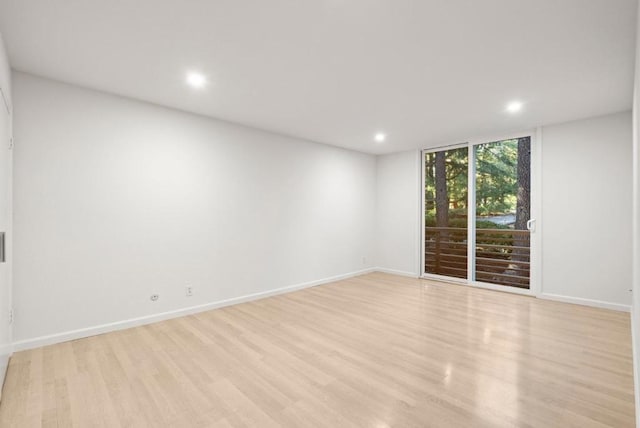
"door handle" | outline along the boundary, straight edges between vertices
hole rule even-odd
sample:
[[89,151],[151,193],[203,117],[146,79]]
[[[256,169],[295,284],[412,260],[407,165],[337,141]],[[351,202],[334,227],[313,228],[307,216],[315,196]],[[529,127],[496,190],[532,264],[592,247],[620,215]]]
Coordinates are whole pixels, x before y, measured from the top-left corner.
[[535,219],[529,219],[526,224],[527,230],[532,231],[534,231],[535,227]]

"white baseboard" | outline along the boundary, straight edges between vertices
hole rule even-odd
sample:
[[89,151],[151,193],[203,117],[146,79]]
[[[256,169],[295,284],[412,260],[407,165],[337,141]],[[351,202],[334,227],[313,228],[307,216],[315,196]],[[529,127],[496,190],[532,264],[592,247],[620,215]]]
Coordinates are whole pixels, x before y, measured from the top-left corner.
[[[631,306],[603,301],[581,298],[546,293],[542,293],[534,297],[548,300],[594,307],[626,312],[631,312]],[[420,277],[420,275],[410,272],[386,268],[376,266],[375,271],[414,278]],[[450,281],[444,278],[426,278],[438,281],[457,284],[466,283],[465,279],[460,281],[453,279]],[[481,288],[492,289],[499,291],[505,291],[504,289],[498,286],[492,288],[490,284],[485,284],[477,287]],[[516,288],[515,294],[521,294],[530,295],[530,292],[525,292],[519,293]]]
[[400,270],[390,269],[381,267],[377,267],[373,269],[377,272],[380,272],[397,275],[414,278],[418,278],[420,276],[419,275],[413,272],[402,271]]
[[13,348],[12,344],[0,346],[0,402],[2,398],[2,392],[8,366],[9,360],[12,354]]
[[639,333],[636,328],[637,324],[637,310],[631,310],[631,326],[632,348],[633,364],[634,384],[636,416],[636,426],[640,427],[640,363],[640,355],[638,355],[638,340],[640,339],[638,336]]
[[[203,304],[141,317],[48,335],[14,342],[11,351],[16,352],[54,344],[148,324],[237,304],[261,299],[353,277],[373,272],[380,272],[414,278],[419,278],[417,274],[409,272],[379,267],[375,267],[321,279],[279,288],[271,290]],[[543,293],[537,297],[544,299],[628,312],[631,306],[601,301]],[[0,372],[6,363],[0,354]]]
[[544,293],[542,293],[536,297],[542,299],[551,300],[560,302],[569,303],[600,308],[613,310],[625,312],[630,312],[632,306],[603,301],[581,298],[559,295]]
[[146,316],[110,323],[28,339],[13,342],[13,348],[15,352],[83,338],[105,333],[139,326],[197,313],[232,305],[261,299],[345,279],[373,272],[375,268],[370,268],[352,272],[331,277],[288,286],[266,291],[184,308]]

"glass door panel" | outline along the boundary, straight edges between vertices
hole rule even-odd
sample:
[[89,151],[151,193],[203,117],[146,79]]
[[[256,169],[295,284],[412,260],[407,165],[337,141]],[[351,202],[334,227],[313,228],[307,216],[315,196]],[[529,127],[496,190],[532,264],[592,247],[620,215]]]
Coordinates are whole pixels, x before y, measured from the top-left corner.
[[481,282],[526,289],[530,288],[530,233],[528,229],[531,212],[530,184],[531,180],[531,137],[524,137],[481,144],[474,146],[475,174],[475,243],[474,280]]
[[425,193],[424,197],[425,205],[424,209],[425,217],[425,249],[424,268],[426,273],[466,279],[468,274],[467,264],[468,192],[468,163],[469,148],[461,148],[425,153],[424,163]]

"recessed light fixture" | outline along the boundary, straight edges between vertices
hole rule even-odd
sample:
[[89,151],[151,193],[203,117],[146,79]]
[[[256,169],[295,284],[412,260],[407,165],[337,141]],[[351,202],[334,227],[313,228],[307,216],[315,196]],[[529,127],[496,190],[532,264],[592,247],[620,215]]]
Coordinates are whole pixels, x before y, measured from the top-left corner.
[[383,133],[379,133],[375,134],[374,138],[376,142],[384,142],[386,138],[386,135]]
[[207,81],[206,77],[202,74],[197,72],[189,72],[186,76],[186,83],[190,86],[196,88],[201,88],[205,86],[207,82]]
[[513,114],[517,113],[521,111],[523,107],[523,103],[519,101],[513,101],[506,105],[506,111]]

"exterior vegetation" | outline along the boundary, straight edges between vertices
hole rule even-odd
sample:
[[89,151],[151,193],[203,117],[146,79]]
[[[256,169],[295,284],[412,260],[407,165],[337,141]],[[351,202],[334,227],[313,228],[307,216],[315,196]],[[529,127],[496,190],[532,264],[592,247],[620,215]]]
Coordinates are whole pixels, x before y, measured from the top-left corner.
[[[525,230],[527,221],[530,217],[530,137],[519,138],[475,146],[476,164],[476,211],[478,228],[514,228],[518,230]],[[425,181],[426,225],[432,227],[467,227],[468,184],[468,148],[462,148],[430,153],[425,156]],[[509,216],[514,215],[514,221],[508,223],[492,221],[491,217]]]
[[[530,256],[530,237],[526,226],[530,216],[530,136],[474,146],[475,170],[476,214],[475,253],[473,278],[480,281],[523,288],[529,288]],[[468,278],[468,256],[467,249],[469,149],[465,147],[425,154],[425,272],[463,278]]]

